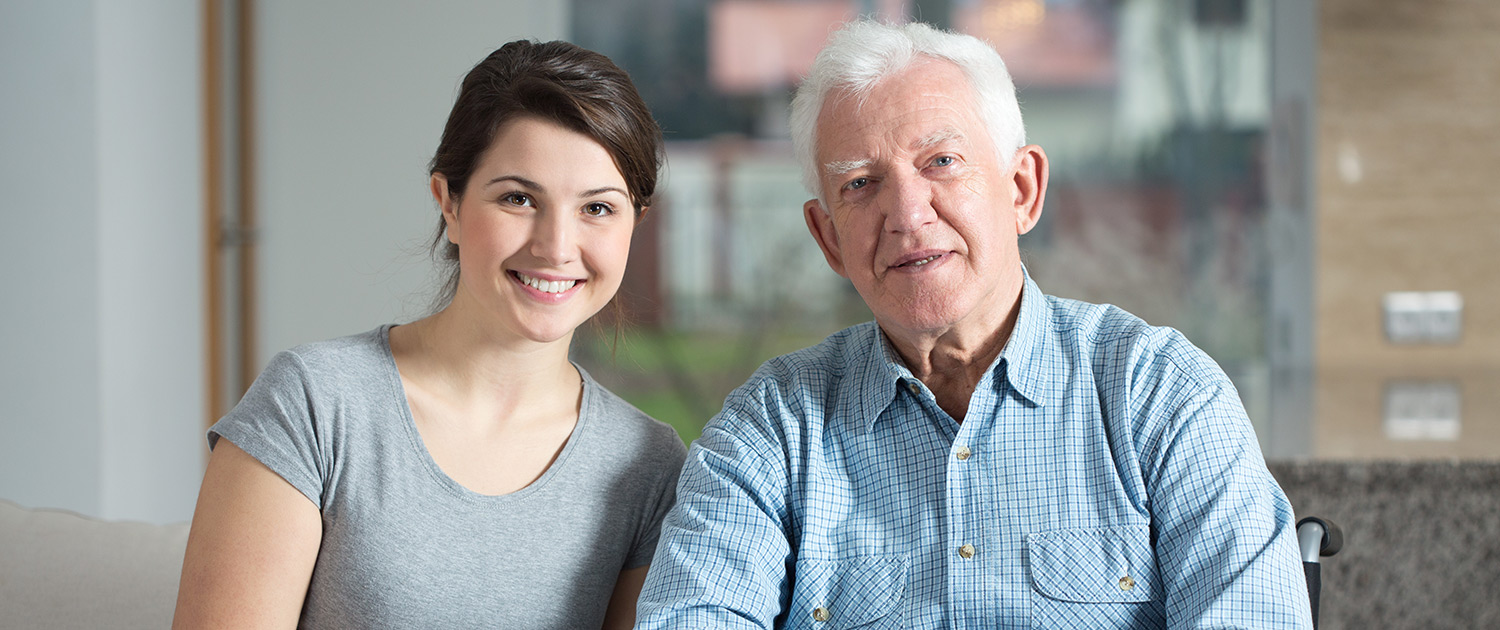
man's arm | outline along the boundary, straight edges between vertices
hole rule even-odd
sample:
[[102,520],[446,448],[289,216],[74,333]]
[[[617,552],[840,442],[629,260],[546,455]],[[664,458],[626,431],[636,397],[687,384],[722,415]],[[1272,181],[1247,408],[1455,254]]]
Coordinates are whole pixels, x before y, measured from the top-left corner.
[[785,606],[788,590],[787,569],[791,556],[787,524],[787,477],[785,463],[725,430],[719,421],[732,412],[727,408],[692,445],[679,482],[676,503],[663,522],[660,540],[637,608],[638,628],[648,630],[676,628],[771,628]]
[[1250,424],[1235,390],[1226,381],[1194,388],[1169,419],[1147,463],[1146,478],[1157,543],[1158,561],[1165,587],[1167,620],[1170,628],[1311,628],[1311,620],[1306,587],[1296,546],[1293,514],[1290,504],[1266,468]]

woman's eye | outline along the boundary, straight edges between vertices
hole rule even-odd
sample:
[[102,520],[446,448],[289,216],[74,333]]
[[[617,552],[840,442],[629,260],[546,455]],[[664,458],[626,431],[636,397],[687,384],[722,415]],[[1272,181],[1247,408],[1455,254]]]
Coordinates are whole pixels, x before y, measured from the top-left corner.
[[514,206],[532,206],[533,204],[531,198],[526,194],[516,192],[518,193],[510,193],[502,197],[502,201]]
[[954,157],[945,155],[935,158],[932,162],[933,166],[943,167],[951,165],[956,161]]
[[608,215],[613,213],[613,208],[607,204],[598,202],[585,205],[583,211],[586,215],[598,217]]

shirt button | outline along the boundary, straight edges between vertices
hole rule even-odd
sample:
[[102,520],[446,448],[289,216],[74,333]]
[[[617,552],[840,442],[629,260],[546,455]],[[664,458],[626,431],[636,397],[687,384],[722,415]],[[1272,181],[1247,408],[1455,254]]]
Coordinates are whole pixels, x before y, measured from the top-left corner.
[[972,558],[975,555],[976,551],[975,547],[970,544],[963,544],[958,551],[960,556],[966,559]]
[[918,395],[921,391],[921,387],[919,383],[915,380],[908,380],[906,383],[907,390],[914,395]]
[[826,608],[821,606],[814,609],[812,615],[814,620],[820,622],[828,621],[831,617],[830,611]]
[[1121,590],[1128,591],[1133,589],[1135,585],[1133,578],[1127,575],[1119,579],[1118,585]]
[[955,457],[959,460],[967,460],[972,454],[971,450],[965,446],[958,446],[955,451]]

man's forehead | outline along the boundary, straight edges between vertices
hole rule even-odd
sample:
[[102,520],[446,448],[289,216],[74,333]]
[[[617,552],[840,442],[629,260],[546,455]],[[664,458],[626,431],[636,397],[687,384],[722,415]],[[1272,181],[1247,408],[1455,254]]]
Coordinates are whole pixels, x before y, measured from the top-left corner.
[[866,91],[855,93],[847,89],[837,89],[829,93],[819,114],[817,128],[819,158],[849,160],[870,157],[856,154],[877,149],[917,150],[956,140],[961,141],[979,131],[971,128],[982,124],[961,70],[946,61],[918,62],[893,76],[886,78]]
[[978,133],[957,116],[924,115],[892,120],[871,120],[861,116],[839,121],[830,121],[819,129],[818,156],[821,161],[866,161],[898,154],[923,152],[944,145],[968,145],[972,133]]
[[[823,153],[841,152],[849,155],[827,156],[833,158],[823,164],[824,172],[831,175],[841,174],[872,165],[875,160],[875,154],[884,152],[872,142],[866,142],[863,147],[851,146],[830,147],[831,150]],[[929,133],[914,136],[896,147],[911,152],[921,152],[950,143],[965,144],[966,135],[957,126],[944,125]]]

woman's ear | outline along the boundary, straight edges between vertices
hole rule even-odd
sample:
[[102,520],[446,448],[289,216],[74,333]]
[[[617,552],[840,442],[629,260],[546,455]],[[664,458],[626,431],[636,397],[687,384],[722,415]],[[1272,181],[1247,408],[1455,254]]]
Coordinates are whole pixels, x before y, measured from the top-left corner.
[[445,231],[448,240],[457,245],[459,236],[458,207],[457,200],[451,195],[446,177],[440,173],[434,173],[430,179],[430,189],[434,199],[439,205],[445,225]]

